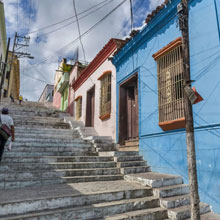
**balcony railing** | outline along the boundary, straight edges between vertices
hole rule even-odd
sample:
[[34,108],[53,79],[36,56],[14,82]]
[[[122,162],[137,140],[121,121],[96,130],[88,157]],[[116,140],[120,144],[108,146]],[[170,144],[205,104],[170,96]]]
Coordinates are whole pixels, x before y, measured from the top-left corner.
[[69,73],[68,72],[64,72],[63,77],[62,75],[61,79],[58,84],[57,90],[59,93],[63,93],[64,90],[69,83]]

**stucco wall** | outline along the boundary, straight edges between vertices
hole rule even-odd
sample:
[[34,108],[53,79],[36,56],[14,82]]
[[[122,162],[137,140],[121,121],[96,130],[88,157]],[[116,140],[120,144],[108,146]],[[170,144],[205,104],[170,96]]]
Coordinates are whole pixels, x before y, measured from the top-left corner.
[[[111,61],[106,60],[80,87],[80,88],[75,91],[75,97],[82,96],[82,117],[79,119],[85,123],[86,117],[86,109],[87,91],[90,90],[95,84],[95,108],[94,123],[95,127],[94,127],[98,134],[102,136],[111,136],[115,141],[116,133],[115,129],[116,123],[116,89],[115,72],[116,72],[115,68],[112,64]],[[112,94],[111,99],[111,115],[109,119],[103,121],[99,119],[100,113],[100,80],[97,79],[100,77],[106,70],[108,70],[112,71],[112,75],[111,94]]]
[[72,83],[74,82],[77,77],[77,65],[74,65],[74,66],[71,71],[70,73],[69,84],[69,95],[68,99],[69,97],[68,104],[68,112],[72,115],[70,116],[74,116],[74,105],[75,95],[74,91],[72,87]]
[[60,109],[61,105],[61,94],[57,92],[54,92],[53,102],[53,106],[59,109]]
[[[157,68],[156,63],[152,57],[153,54],[181,35],[176,23],[177,18],[176,14],[176,5],[179,1],[175,0],[162,11],[131,41],[129,45],[133,45],[133,50],[129,52],[129,46],[125,47],[118,56],[114,60],[117,70],[117,98],[119,84],[134,72],[138,71],[139,101],[139,122],[140,152],[152,167],[152,171],[182,175],[186,183],[188,182],[187,159],[185,136],[185,129],[166,132],[162,131],[158,124],[158,103],[157,80]],[[220,79],[219,75],[220,61],[219,26],[217,16],[219,17],[219,3],[215,4],[218,1],[212,0],[193,0],[190,5],[190,17],[189,21],[190,29],[191,78],[196,81],[193,85],[205,100],[193,106],[197,160],[198,177],[200,194],[200,200],[208,203],[213,206],[214,211],[220,213],[220,183],[219,179],[220,173],[220,116],[220,101],[219,97],[220,91]],[[133,69],[133,60],[135,65]],[[118,118],[117,120],[117,129],[118,127]]]

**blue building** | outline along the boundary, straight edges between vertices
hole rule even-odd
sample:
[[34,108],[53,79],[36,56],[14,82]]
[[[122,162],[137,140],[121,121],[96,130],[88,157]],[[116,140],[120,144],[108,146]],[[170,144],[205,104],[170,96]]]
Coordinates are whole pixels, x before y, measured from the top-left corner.
[[[118,142],[122,143],[127,140],[138,137],[139,139],[140,152],[152,167],[152,171],[174,174],[178,174],[183,176],[186,183],[188,182],[187,158],[185,124],[183,105],[183,86],[184,76],[182,72],[182,54],[181,56],[182,44],[181,33],[178,26],[177,6],[180,0],[167,1],[163,5],[159,7],[149,15],[146,20],[147,25],[133,37],[126,44],[113,58],[113,62],[117,70],[117,124]],[[191,79],[196,81],[191,85],[197,90],[204,100],[193,106],[198,175],[200,200],[210,204],[215,212],[220,213],[220,92],[220,0],[191,0],[189,7],[190,47]]]

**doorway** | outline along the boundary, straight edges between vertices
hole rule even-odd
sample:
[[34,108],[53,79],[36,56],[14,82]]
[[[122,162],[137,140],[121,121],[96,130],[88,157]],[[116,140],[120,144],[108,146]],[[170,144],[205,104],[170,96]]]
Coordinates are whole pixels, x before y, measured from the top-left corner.
[[86,127],[94,127],[94,120],[95,104],[95,86],[94,86],[87,92],[87,96],[86,113]]
[[123,145],[126,140],[137,139],[139,135],[138,120],[138,81],[137,74],[136,74],[124,82],[120,85],[119,98],[119,143]]

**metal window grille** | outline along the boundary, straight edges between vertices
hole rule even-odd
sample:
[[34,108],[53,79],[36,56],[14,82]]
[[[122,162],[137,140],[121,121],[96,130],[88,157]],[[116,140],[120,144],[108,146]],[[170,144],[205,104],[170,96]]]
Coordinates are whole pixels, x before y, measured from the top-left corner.
[[101,79],[100,98],[100,116],[107,114],[111,112],[111,74],[107,74]]
[[158,92],[159,114],[159,122],[162,122],[174,120],[184,117],[184,110],[183,83],[184,79],[183,72],[182,47],[181,45],[163,55],[157,60],[158,78]]
[[76,118],[77,120],[81,117],[82,113],[82,98],[79,98],[76,102]]

